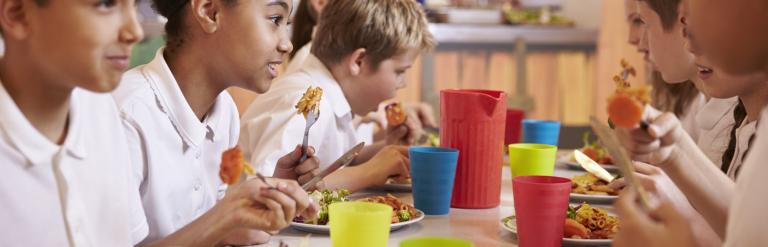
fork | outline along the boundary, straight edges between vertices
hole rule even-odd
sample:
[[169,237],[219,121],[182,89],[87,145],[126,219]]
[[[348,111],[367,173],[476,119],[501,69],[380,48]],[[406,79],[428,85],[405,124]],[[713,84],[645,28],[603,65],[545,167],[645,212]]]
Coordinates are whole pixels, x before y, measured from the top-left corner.
[[304,135],[302,145],[302,155],[300,159],[299,163],[303,163],[308,157],[308,141],[309,131],[312,126],[316,123],[319,117],[320,112],[319,109],[314,109],[310,111],[309,111],[307,115],[307,120],[304,132]]

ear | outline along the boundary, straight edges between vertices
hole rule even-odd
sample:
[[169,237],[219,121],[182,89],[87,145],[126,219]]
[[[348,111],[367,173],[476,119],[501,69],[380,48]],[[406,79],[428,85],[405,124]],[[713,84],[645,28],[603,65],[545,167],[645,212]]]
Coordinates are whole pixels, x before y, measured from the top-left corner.
[[355,76],[359,75],[364,67],[368,65],[366,49],[362,48],[357,49],[345,59],[346,66],[348,66],[349,71],[351,75]]
[[27,12],[33,3],[29,1],[19,0],[0,0],[0,27],[2,27],[3,32],[3,36],[15,39],[25,39],[29,34],[29,23],[27,19]]
[[218,29],[220,20],[219,15],[221,12],[221,7],[219,2],[215,0],[191,0],[190,5],[192,17],[205,33],[214,33]]

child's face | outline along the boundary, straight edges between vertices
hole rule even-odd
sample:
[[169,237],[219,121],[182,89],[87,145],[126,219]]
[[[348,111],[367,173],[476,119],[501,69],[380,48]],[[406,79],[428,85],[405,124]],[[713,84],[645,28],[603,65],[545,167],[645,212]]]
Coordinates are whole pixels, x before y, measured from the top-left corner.
[[50,0],[45,6],[39,6],[31,1],[25,1],[25,12],[27,25],[22,28],[23,35],[12,38],[24,40],[20,42],[10,41],[19,44],[18,47],[28,53],[28,58],[39,64],[39,74],[47,76],[50,80],[59,82],[72,87],[78,87],[97,92],[108,92],[117,87],[123,73],[128,67],[132,46],[142,38],[143,32],[136,19],[134,0]]
[[690,42],[691,51],[708,57],[714,65],[732,74],[748,74],[759,70],[768,71],[768,22],[768,1],[762,0],[744,0],[740,1],[718,0],[685,0],[687,6],[684,10],[687,26],[687,36]]
[[685,48],[685,40],[682,34],[683,25],[679,23],[675,24],[671,30],[664,30],[660,16],[650,8],[647,2],[637,2],[638,10],[641,19],[645,24],[643,30],[643,37],[640,42],[639,49],[647,49],[649,52],[649,58],[655,69],[659,71],[666,82],[675,83],[683,82],[690,79],[695,75],[696,69],[693,60],[693,55],[688,52]]
[[224,70],[237,86],[252,90],[259,93],[264,93],[269,89],[272,81],[277,75],[277,68],[283,61],[284,55],[290,52],[293,48],[289,38],[288,22],[293,1],[275,0],[240,0],[236,6],[223,8],[222,22],[220,32],[216,37],[216,41],[219,45],[215,48],[223,57]]
[[647,48],[642,48],[639,46],[643,34],[645,22],[640,18],[636,2],[638,0],[625,0],[625,8],[626,20],[628,24],[629,28],[628,37],[628,43],[637,47],[639,52],[643,54],[646,61],[649,61],[649,54]]
[[745,95],[764,85],[768,79],[764,73],[754,73],[735,76],[731,75],[712,65],[711,61],[705,57],[701,56],[697,56],[695,60],[698,68],[698,75],[701,80],[697,85],[700,90],[707,95],[716,98],[727,98]]
[[359,75],[355,76],[353,82],[349,84],[351,88],[344,88],[345,93],[350,92],[345,96],[354,98],[349,101],[354,103],[352,109],[355,114],[360,115],[364,115],[369,112],[376,111],[380,103],[395,97],[397,90],[406,87],[405,74],[420,53],[422,49],[412,48],[403,52],[388,59],[383,60],[376,69],[366,65],[362,66]]

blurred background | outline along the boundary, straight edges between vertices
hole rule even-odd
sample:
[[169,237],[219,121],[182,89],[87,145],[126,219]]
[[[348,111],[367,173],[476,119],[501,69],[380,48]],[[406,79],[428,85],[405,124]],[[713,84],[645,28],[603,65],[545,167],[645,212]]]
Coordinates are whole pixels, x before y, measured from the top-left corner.
[[[633,83],[644,84],[646,76],[643,59],[627,41],[627,25],[624,10],[625,1],[617,0],[422,0],[430,19],[431,30],[439,42],[438,48],[420,57],[407,76],[408,87],[399,91],[396,101],[425,101],[439,110],[439,90],[449,88],[491,89],[505,91],[508,95],[508,107],[526,110],[526,118],[562,121],[561,147],[580,146],[580,136],[592,115],[605,119],[606,98],[615,89],[611,77],[620,71],[619,61],[623,58],[639,69],[638,77]],[[133,66],[148,62],[163,43],[163,19],[155,14],[148,1],[142,1],[139,7],[140,18],[146,34],[145,39],[134,49]],[[242,113],[255,95],[251,92],[236,88],[229,89]],[[4,49],[0,42],[0,53]]]

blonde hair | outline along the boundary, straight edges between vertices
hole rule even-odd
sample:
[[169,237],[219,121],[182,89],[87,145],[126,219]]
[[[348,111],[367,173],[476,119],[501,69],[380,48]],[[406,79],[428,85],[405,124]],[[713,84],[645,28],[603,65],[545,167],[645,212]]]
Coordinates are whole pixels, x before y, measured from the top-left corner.
[[429,30],[426,17],[419,4],[414,0],[331,0],[322,11],[319,23],[312,46],[312,53],[327,65],[334,65],[359,48],[364,48],[373,68],[377,68],[382,61],[414,48],[421,49],[430,49],[437,44]]

